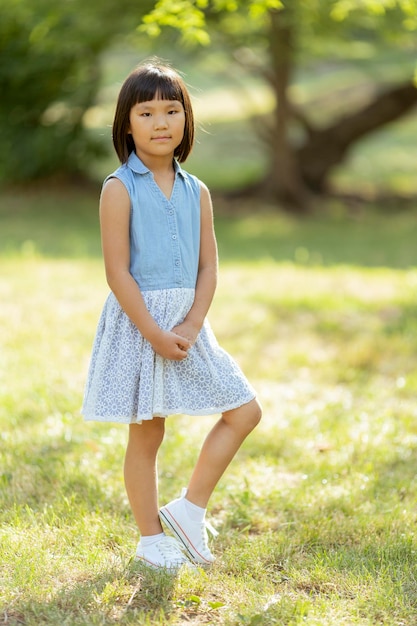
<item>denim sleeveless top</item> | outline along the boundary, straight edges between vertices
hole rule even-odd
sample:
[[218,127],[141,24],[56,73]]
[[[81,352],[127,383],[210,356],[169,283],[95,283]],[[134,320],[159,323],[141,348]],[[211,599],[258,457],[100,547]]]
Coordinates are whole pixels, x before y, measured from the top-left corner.
[[121,166],[106,178],[104,182],[111,178],[118,178],[127,189],[131,201],[130,220],[130,272],[142,291],[175,288],[195,288],[198,270],[200,241],[200,182],[196,177],[182,170],[178,162],[174,160],[175,179],[170,200],[165,196],[155,181],[152,173],[132,151],[127,162]]

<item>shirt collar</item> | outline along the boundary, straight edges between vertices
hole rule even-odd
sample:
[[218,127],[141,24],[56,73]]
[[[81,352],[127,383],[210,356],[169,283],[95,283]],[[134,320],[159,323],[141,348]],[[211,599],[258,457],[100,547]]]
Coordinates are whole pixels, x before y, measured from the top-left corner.
[[[127,165],[130,169],[136,173],[143,174],[147,174],[150,170],[144,164],[134,151],[132,151],[129,156],[127,163]],[[187,178],[187,173],[182,169],[180,165],[175,158],[173,162],[175,174],[180,174],[183,178]]]

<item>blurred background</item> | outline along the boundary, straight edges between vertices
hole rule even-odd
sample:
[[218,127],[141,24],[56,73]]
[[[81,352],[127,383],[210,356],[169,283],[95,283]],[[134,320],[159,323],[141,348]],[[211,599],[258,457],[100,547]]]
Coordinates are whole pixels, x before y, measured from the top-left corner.
[[11,0],[0,8],[0,182],[3,188],[38,186],[98,184],[117,164],[111,142],[111,126],[116,98],[123,79],[135,65],[150,55],[158,55],[183,72],[192,93],[198,125],[197,143],[186,168],[201,177],[235,211],[240,209],[239,201],[254,198],[270,207],[300,214],[324,210],[323,199],[338,198],[336,211],[366,201],[395,211],[416,197],[417,116],[416,59],[417,8],[414,3],[391,0],[297,0],[282,3],[277,0],[257,0],[237,2],[174,0],[151,1],[69,0]]

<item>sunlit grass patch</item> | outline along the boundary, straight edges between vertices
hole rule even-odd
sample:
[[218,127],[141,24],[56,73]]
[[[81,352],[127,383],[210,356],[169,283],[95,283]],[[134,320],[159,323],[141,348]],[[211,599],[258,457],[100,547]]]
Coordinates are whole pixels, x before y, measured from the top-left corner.
[[[355,243],[363,252],[353,266],[337,241],[347,242],[351,221],[344,221],[339,241],[321,236],[317,219],[298,224],[286,216],[267,216],[266,223],[245,217],[233,220],[240,246],[233,242],[230,217],[218,221],[220,248],[226,251],[210,319],[220,343],[234,355],[256,388],[264,408],[264,419],[244,444],[210,500],[209,519],[221,533],[212,546],[218,560],[210,571],[182,572],[175,578],[145,570],[132,560],[138,536],[124,490],[122,472],[126,427],[83,422],[79,412],[95,327],[108,290],[100,258],[66,258],[66,236],[60,254],[60,242],[34,237],[31,250],[20,245],[29,238],[29,225],[15,229],[13,247],[1,258],[0,365],[0,593],[3,622],[10,624],[127,625],[214,624],[229,626],[282,624],[373,625],[377,623],[414,625],[416,607],[415,561],[417,552],[415,498],[417,486],[416,272],[407,261],[415,255],[412,237],[406,238],[401,259],[388,244],[382,267],[372,262],[368,248],[371,234],[362,233]],[[201,444],[215,417],[171,416],[159,460],[161,501],[176,497],[187,482]],[[79,234],[83,251],[92,245],[87,230]],[[296,256],[297,242],[311,255]],[[387,237],[393,221],[378,231]],[[326,234],[339,232],[334,221]],[[287,252],[268,254],[282,245]]]

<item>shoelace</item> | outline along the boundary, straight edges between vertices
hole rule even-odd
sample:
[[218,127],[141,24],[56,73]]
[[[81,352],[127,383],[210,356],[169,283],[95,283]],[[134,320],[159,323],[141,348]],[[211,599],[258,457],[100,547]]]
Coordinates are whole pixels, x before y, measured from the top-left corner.
[[168,559],[172,562],[177,563],[182,563],[186,561],[186,558],[174,538],[166,537],[160,541],[157,545],[160,551],[164,558]]
[[213,538],[217,537],[219,533],[218,532],[209,522],[205,520],[204,523],[205,528],[209,531]]
[[208,535],[207,530],[214,538],[219,534],[209,522],[203,521],[201,525],[201,533],[202,545],[198,548],[201,552],[207,559],[211,560],[212,557],[209,545],[208,544]]

